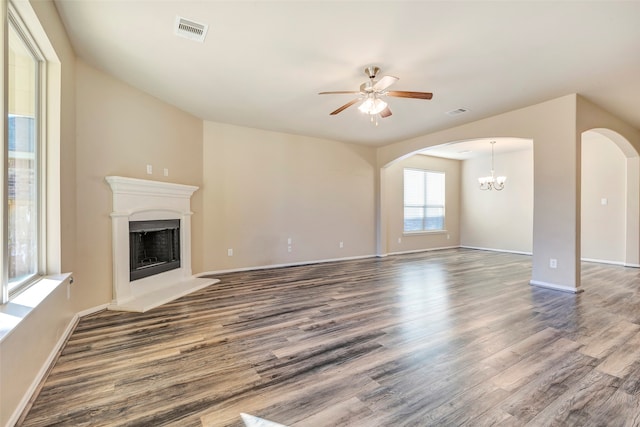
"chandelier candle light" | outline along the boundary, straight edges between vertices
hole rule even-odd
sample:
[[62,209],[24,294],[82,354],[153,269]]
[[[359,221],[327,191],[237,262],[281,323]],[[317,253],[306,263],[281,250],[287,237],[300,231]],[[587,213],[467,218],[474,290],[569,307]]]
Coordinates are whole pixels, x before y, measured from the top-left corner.
[[498,191],[504,189],[506,178],[506,176],[501,176],[495,177],[494,170],[494,147],[495,141],[491,141],[491,175],[478,178],[481,190],[492,190],[494,189]]

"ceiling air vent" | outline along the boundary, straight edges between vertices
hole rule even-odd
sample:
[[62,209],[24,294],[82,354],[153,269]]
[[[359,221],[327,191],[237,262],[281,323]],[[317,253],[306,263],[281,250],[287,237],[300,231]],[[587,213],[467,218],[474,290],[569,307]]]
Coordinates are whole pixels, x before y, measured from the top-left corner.
[[208,25],[203,24],[192,21],[179,16],[176,17],[174,30],[176,35],[189,39],[194,40],[199,42],[203,42],[206,36]]
[[453,110],[446,112],[446,114],[450,116],[454,116],[462,114],[468,112],[469,110],[465,108],[460,108]]

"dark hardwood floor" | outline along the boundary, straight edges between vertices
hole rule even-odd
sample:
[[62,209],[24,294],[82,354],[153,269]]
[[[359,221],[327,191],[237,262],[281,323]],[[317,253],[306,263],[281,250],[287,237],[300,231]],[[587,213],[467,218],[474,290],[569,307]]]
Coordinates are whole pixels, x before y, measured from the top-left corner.
[[583,263],[582,286],[585,292],[577,295],[530,287],[530,256],[459,249],[369,259],[220,275],[221,283],[142,314],[104,311],[81,319],[21,425],[115,426],[120,425],[161,426],[242,426],[240,413],[246,413],[289,426],[440,426],[461,425],[542,426],[559,425],[640,426],[640,269]]

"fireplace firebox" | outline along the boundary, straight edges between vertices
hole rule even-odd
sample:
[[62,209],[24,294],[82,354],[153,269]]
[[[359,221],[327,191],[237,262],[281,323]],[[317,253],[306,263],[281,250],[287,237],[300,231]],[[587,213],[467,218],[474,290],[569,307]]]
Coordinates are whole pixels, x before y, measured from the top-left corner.
[[129,221],[130,281],[134,281],[149,276],[180,268],[180,220],[170,220]]

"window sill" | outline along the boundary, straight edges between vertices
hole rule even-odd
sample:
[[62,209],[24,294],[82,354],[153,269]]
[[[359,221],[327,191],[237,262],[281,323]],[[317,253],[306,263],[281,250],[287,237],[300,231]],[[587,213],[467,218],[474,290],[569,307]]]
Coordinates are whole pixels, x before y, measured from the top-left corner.
[[0,342],[7,336],[43,301],[59,286],[66,282],[72,283],[71,272],[59,275],[47,276],[35,283],[5,304],[0,305]]
[[407,232],[403,232],[403,236],[410,236],[425,235],[446,234],[449,232],[446,230],[434,230],[432,231],[419,231]]

